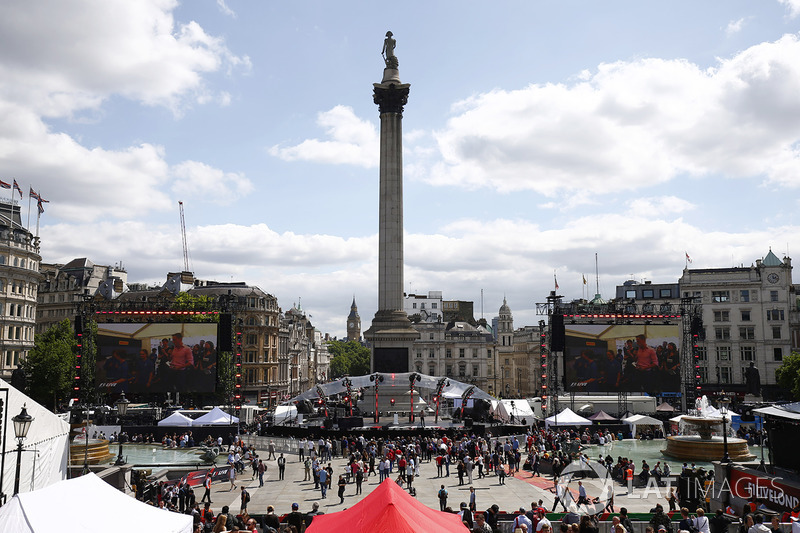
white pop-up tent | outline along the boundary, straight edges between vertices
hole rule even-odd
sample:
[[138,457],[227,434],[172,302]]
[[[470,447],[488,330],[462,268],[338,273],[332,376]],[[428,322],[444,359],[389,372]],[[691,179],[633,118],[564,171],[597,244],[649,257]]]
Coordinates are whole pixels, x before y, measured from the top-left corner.
[[5,406],[8,426],[3,428],[0,436],[4,439],[4,447],[5,453],[2,480],[2,492],[8,495],[13,494],[17,456],[17,440],[13,429],[12,418],[20,414],[24,405],[27,412],[33,419],[27,436],[23,443],[23,451],[20,462],[20,492],[26,492],[53,484],[66,478],[67,467],[69,455],[69,436],[70,428],[67,422],[3,380],[0,380],[0,397],[5,403],[6,395],[4,389],[8,389],[8,400]]
[[586,425],[591,426],[593,422],[575,413],[570,408],[565,408],[561,413],[551,416],[544,421],[547,428],[554,426],[558,427],[563,426],[577,426]]
[[641,428],[658,428],[663,429],[663,424],[660,420],[644,415],[634,415],[624,419],[623,422],[631,427],[631,433],[634,437],[637,435],[637,431]]
[[220,425],[225,425],[238,424],[239,420],[238,418],[225,412],[218,407],[214,407],[211,411],[193,421],[192,425],[195,426]]
[[187,416],[181,413],[176,411],[167,417],[160,421],[156,424],[161,427],[167,426],[170,427],[189,427],[193,425],[194,421]]
[[56,530],[65,533],[80,533],[100,531],[112,531],[116,533],[136,533],[144,531],[151,533],[192,533],[192,516],[168,511],[143,503],[119,491],[94,474],[94,472],[80,477],[58,482],[42,489],[16,495],[0,508],[0,533],[48,533]]

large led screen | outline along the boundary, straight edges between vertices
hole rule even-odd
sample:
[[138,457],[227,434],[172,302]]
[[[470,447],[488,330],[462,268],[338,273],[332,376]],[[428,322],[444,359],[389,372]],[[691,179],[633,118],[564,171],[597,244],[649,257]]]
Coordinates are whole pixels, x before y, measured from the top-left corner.
[[680,341],[678,325],[653,325],[637,324],[615,325],[585,324],[565,324],[565,349],[564,354],[565,376],[565,388],[567,392],[646,392],[650,394],[680,391]]
[[211,392],[215,391],[217,372],[217,323],[99,323],[97,340],[98,352],[96,370],[96,383],[100,392],[150,393],[179,392]]

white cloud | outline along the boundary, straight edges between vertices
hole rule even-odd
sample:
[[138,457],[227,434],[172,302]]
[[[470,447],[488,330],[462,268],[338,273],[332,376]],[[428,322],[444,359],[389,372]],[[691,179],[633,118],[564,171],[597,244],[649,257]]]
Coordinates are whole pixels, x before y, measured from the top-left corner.
[[637,213],[657,213],[661,216],[674,213],[681,213],[695,209],[697,206],[689,201],[673,196],[666,196],[662,197],[658,197],[640,198],[629,201],[628,206]]
[[227,4],[225,0],[217,0],[217,4],[221,12],[226,15],[236,18],[236,14]]
[[[143,141],[127,147],[84,146],[79,139],[60,132],[44,121],[53,117],[68,117],[87,124],[103,120],[103,102],[112,95],[121,95],[147,105],[164,105],[175,111],[184,106],[214,100],[214,91],[205,86],[203,75],[230,65],[247,66],[249,59],[234,56],[220,39],[208,35],[197,23],[175,24],[171,13],[178,3],[171,0],[144,0],[130,3],[116,0],[68,0],[53,2],[0,2],[0,175],[16,176],[23,187],[31,185],[53,202],[47,206],[47,213],[65,221],[134,218],[175,207],[168,191],[185,187],[190,179],[192,190],[213,191],[212,180],[221,188],[205,200],[230,202],[234,196],[250,193],[252,186],[245,177],[187,160],[170,168],[164,147]],[[223,106],[231,97],[225,91],[219,97]]]
[[213,199],[216,203],[227,205],[236,199],[244,196],[253,191],[253,184],[241,174],[226,172],[197,161],[185,161],[175,166],[172,171],[176,179],[173,184],[172,189],[177,198],[192,198]]
[[796,18],[800,13],[800,0],[778,0],[778,2],[786,7],[789,12],[789,18]]
[[176,112],[195,101],[202,101],[205,91],[202,74],[219,70],[224,64],[247,67],[250,59],[232,54],[221,39],[209,35],[195,22],[176,24],[171,13],[178,3],[174,0],[141,0],[134,2],[119,0],[74,0],[43,2],[4,2],[0,7],[0,97],[20,103],[45,116],[54,117],[70,116],[78,111],[99,106],[106,97],[116,94],[151,105],[165,105]]
[[339,105],[328,111],[319,113],[317,119],[317,124],[324,129],[330,140],[309,139],[290,147],[271,146],[269,154],[287,161],[303,160],[331,164],[347,164],[370,168],[376,167],[379,159],[379,142],[377,130],[372,123],[358,118],[351,107]]
[[730,21],[726,27],[725,31],[728,36],[732,35],[740,32],[744,26],[745,22],[746,22],[746,18],[741,18],[734,21]]
[[758,44],[708,70],[682,60],[645,59],[600,65],[590,78],[571,84],[534,85],[515,91],[496,90],[456,103],[446,127],[435,133],[442,159],[432,167],[428,180],[431,184],[494,188],[502,192],[530,189],[550,197],[580,193],[595,194],[636,189],[669,181],[682,174],[701,176],[717,172],[733,177],[765,176],[766,180],[793,187],[800,186],[800,157],[795,146],[800,140],[800,101],[794,96],[800,92],[800,43],[796,35],[787,35],[775,42]]

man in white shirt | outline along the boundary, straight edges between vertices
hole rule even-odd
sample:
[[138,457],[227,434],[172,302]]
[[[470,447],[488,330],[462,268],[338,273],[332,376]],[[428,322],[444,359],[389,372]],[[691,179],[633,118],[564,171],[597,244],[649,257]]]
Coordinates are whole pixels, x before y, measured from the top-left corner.
[[749,528],[748,533],[771,533],[771,530],[763,524],[764,515],[758,513],[754,515],[754,525]]
[[536,532],[541,532],[544,525],[546,525],[549,530],[552,530],[551,522],[547,519],[545,514],[541,509],[537,509],[537,515],[539,518],[536,528]]

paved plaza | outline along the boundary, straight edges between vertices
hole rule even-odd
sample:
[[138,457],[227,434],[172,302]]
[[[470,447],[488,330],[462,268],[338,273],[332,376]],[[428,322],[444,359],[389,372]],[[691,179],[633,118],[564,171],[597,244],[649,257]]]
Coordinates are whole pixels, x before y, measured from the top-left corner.
[[[327,498],[322,499],[320,490],[314,488],[314,481],[304,481],[304,467],[296,454],[287,455],[285,479],[280,481],[276,460],[267,461],[268,469],[264,477],[264,487],[259,487],[258,478],[252,479],[252,469],[248,468],[236,479],[236,489],[230,490],[230,482],[217,482],[212,487],[212,509],[216,512],[224,505],[228,505],[233,513],[240,509],[240,488],[243,484],[252,496],[247,508],[250,514],[264,514],[268,505],[273,505],[278,515],[290,512],[292,503],[298,503],[302,512],[310,512],[313,502],[319,502],[321,512],[330,513],[340,511],[353,505],[362,499],[378,485],[378,476],[374,475],[364,479],[362,486],[362,494],[357,495],[355,482],[348,484],[345,492],[344,503],[340,503],[337,486],[338,476],[345,472],[346,459],[334,458],[331,462],[334,472],[332,486],[327,493]],[[513,512],[522,507],[529,509],[532,502],[542,499],[546,508],[551,511],[554,502],[553,483],[551,476],[533,477],[529,471],[521,471],[513,477],[507,477],[502,485],[494,474],[478,480],[476,469],[472,484],[476,492],[477,509],[481,512],[496,502],[502,511]],[[438,478],[435,462],[422,462],[419,475],[413,482],[419,501],[434,509],[439,509],[438,491],[443,483],[449,494],[447,505],[457,511],[461,502],[469,502],[469,483],[459,486],[455,468],[451,466],[451,476]],[[625,487],[615,483],[615,510],[624,505],[631,512],[649,512],[658,502],[667,507],[665,489],[654,490],[637,489],[629,496]],[[596,479],[583,479],[589,497],[600,496],[602,483]],[[267,457],[266,451],[260,449],[256,451],[262,459]],[[577,491],[577,480],[570,484],[570,490]],[[202,494],[202,487],[195,490],[198,500]],[[396,479],[397,472],[395,468],[392,480]]]

